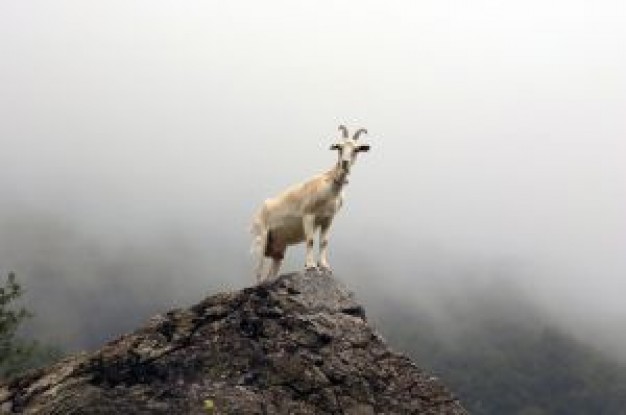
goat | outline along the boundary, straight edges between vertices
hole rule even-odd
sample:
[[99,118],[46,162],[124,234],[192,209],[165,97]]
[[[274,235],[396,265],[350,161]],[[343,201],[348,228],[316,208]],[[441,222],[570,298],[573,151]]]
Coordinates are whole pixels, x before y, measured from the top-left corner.
[[[342,205],[344,185],[359,152],[365,152],[370,149],[370,145],[358,143],[359,136],[368,131],[363,128],[357,130],[350,139],[347,127],[341,125],[342,140],[329,148],[338,151],[338,160],[333,168],[306,181],[292,186],[274,198],[265,200],[253,219],[251,230],[253,237],[253,253],[257,258],[256,276],[258,283],[267,278],[277,277],[287,246],[296,244],[306,241],[306,252],[305,269],[314,269],[316,265],[313,251],[315,234],[320,231],[319,244],[320,256],[318,264],[321,269],[330,270],[327,257],[328,233],[334,217]],[[266,257],[271,258],[272,263],[266,277],[262,276]]]

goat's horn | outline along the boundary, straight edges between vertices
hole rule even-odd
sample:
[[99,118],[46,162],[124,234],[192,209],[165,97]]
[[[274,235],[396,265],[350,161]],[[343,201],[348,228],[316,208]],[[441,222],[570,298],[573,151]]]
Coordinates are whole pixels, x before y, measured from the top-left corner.
[[341,131],[342,131],[343,138],[347,139],[349,135],[348,132],[347,128],[343,125],[341,125],[337,128]]
[[363,128],[362,128],[358,130],[357,130],[353,136],[353,140],[357,141],[361,133],[363,133],[367,134],[367,130]]

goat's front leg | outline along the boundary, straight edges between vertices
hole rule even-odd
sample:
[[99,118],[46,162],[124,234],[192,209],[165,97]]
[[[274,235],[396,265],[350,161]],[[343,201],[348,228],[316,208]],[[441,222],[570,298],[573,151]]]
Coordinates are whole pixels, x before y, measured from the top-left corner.
[[277,277],[280,268],[282,263],[282,258],[276,257],[272,259],[272,263],[269,271],[268,278],[273,279]]
[[319,242],[320,254],[319,267],[323,269],[330,270],[330,266],[329,265],[327,256],[328,246],[328,235],[331,223],[332,223],[332,219],[328,219],[323,221],[321,225],[320,238]]
[[305,269],[314,269],[315,267],[314,249],[315,223],[315,216],[310,214],[303,217],[303,226],[306,244],[306,252]]

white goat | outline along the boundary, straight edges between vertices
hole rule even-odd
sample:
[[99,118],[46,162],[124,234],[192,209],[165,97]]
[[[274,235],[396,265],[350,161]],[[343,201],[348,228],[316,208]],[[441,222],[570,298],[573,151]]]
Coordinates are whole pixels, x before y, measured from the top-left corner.
[[370,150],[370,146],[356,142],[362,133],[367,133],[366,129],[360,129],[350,138],[346,127],[342,125],[338,128],[342,133],[342,141],[332,145],[330,150],[338,150],[338,161],[333,168],[306,181],[293,186],[274,198],[267,199],[254,217],[251,231],[254,237],[253,244],[253,252],[258,258],[256,275],[259,282],[264,279],[263,272],[265,257],[272,258],[272,263],[266,278],[273,278],[278,274],[287,246],[306,241],[306,254],[305,269],[311,269],[316,267],[313,250],[315,233],[320,230],[319,246],[320,250],[319,268],[330,269],[327,258],[328,232],[335,215],[342,205],[342,190],[352,166],[356,159],[357,153]]

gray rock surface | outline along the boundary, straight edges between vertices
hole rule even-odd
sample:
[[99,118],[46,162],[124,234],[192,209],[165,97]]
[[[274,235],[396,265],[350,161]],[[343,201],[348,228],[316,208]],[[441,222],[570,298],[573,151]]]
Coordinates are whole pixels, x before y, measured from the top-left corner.
[[151,319],[145,327],[116,339],[94,353],[75,355],[49,367],[31,372],[0,387],[0,413],[52,414],[467,414],[464,409],[439,380],[425,373],[407,358],[392,351],[367,323],[363,309],[340,283],[328,273],[310,272],[282,275],[276,280],[236,292],[217,294],[186,310],[174,310]]

